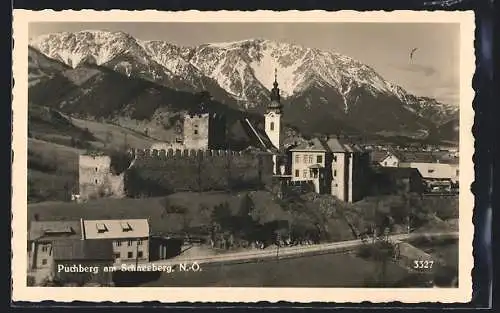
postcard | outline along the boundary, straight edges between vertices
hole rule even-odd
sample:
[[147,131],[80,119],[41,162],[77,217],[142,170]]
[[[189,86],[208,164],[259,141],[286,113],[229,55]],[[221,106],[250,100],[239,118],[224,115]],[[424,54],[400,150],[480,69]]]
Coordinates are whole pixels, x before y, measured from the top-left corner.
[[474,198],[470,188],[474,178],[473,97],[472,78],[474,70],[474,12],[254,11],[175,12],[147,11],[41,11],[13,10],[13,206],[12,272],[14,301],[172,302],[364,302],[468,302],[472,295],[472,251]]

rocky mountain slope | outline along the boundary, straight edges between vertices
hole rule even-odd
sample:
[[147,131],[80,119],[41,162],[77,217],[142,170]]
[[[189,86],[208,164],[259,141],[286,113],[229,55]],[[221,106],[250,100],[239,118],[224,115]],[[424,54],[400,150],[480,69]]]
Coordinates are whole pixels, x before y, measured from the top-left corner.
[[175,90],[191,92],[209,91],[215,100],[230,107],[252,111],[261,112],[265,109],[276,68],[285,107],[285,121],[308,133],[321,132],[333,133],[342,132],[393,134],[424,138],[442,124],[457,118],[457,107],[440,103],[433,99],[411,95],[402,88],[385,80],[370,67],[351,58],[337,53],[309,48],[287,43],[281,43],[260,39],[246,40],[228,43],[206,44],[194,47],[180,47],[164,41],[141,41],[123,32],[81,31],[83,32],[50,34],[33,39],[30,44],[47,56],[76,70],[80,67],[95,64],[123,74],[129,78],[141,78]]

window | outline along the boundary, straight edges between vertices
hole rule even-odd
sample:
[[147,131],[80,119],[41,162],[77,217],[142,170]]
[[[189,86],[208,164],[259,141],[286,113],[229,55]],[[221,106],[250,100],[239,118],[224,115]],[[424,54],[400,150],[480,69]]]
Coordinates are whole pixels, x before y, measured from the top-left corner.
[[115,260],[120,258],[120,253],[114,253],[114,258]]
[[42,247],[41,245],[41,251],[43,252],[47,252],[48,250],[48,246],[47,245],[43,245]]
[[387,161],[384,161],[384,166],[387,166]]
[[198,134],[198,130],[196,129],[194,129],[194,135],[197,135]]
[[138,251],[137,256],[138,258],[142,258],[143,256],[143,252],[142,251]]
[[303,161],[306,165],[308,161],[308,156],[306,155],[304,155],[303,157]]
[[271,122],[270,125],[270,130],[273,131],[274,129],[274,122]]
[[335,178],[337,175],[337,170],[334,170],[333,175]]
[[303,170],[303,178],[307,178],[308,174],[308,170]]
[[140,246],[143,244],[142,240],[139,239],[137,242],[137,245]]
[[336,162],[337,161],[337,157],[335,154],[333,157],[333,161]]
[[120,222],[120,226],[121,226],[123,232],[127,232],[132,230],[132,229],[131,225],[127,222]]
[[322,155],[317,155],[316,160],[317,158],[316,162],[318,163],[322,163],[323,161]]
[[300,163],[300,155],[296,154],[298,155],[295,155],[295,162],[296,164]]
[[107,231],[107,228],[105,224],[103,223],[97,223],[96,226],[98,233],[102,233]]
[[433,173],[434,171],[434,169],[428,169],[428,173]]
[[99,183],[98,182],[97,178],[96,180],[95,178],[95,184]]
[[311,155],[308,156],[309,162],[309,164],[312,164],[313,162],[313,156]]
[[456,176],[459,176],[459,170],[457,168],[456,172]]
[[129,240],[127,244],[128,246],[132,246],[132,242],[133,244],[132,240]]
[[42,265],[46,265],[47,263],[47,259],[42,259]]
[[96,173],[98,171],[98,167],[96,167],[95,169]]
[[121,246],[121,241],[116,241],[115,243],[117,247]]
[[299,170],[295,170],[295,177],[299,177],[300,175],[300,171]]
[[129,259],[132,258],[133,258],[133,252],[129,252],[128,251],[127,256]]

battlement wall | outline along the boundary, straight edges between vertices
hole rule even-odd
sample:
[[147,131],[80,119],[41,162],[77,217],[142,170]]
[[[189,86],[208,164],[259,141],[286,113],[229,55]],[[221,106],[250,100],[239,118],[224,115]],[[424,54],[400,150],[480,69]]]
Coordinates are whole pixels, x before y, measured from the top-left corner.
[[129,153],[138,160],[144,160],[148,159],[153,160],[164,160],[168,158],[176,158],[180,157],[187,158],[198,157],[196,158],[215,157],[226,157],[230,156],[241,157],[253,157],[257,154],[267,155],[267,152],[243,151],[221,150],[201,150],[180,148],[180,145],[173,145],[172,148],[164,149],[133,149],[129,150]]
[[153,151],[147,150],[133,150],[135,158],[134,166],[128,170],[127,175],[126,189],[129,196],[137,196],[138,194],[159,195],[180,190],[189,191],[201,191],[255,188],[272,183],[273,164],[272,155],[267,153],[240,152],[221,150],[161,150]]

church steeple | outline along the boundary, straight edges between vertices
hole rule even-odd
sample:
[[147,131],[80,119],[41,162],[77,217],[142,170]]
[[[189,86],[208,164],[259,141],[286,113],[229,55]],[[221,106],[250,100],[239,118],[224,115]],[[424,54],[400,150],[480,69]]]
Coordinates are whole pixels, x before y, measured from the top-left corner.
[[275,79],[273,84],[273,88],[271,91],[270,100],[271,100],[268,106],[267,111],[270,112],[274,112],[280,114],[282,110],[282,106],[280,102],[280,89],[278,88],[277,75],[277,70],[275,67]]
[[277,70],[275,67],[275,79],[273,85],[274,88],[271,91],[271,101],[275,101],[279,102],[280,100],[280,91],[278,87],[277,76]]

